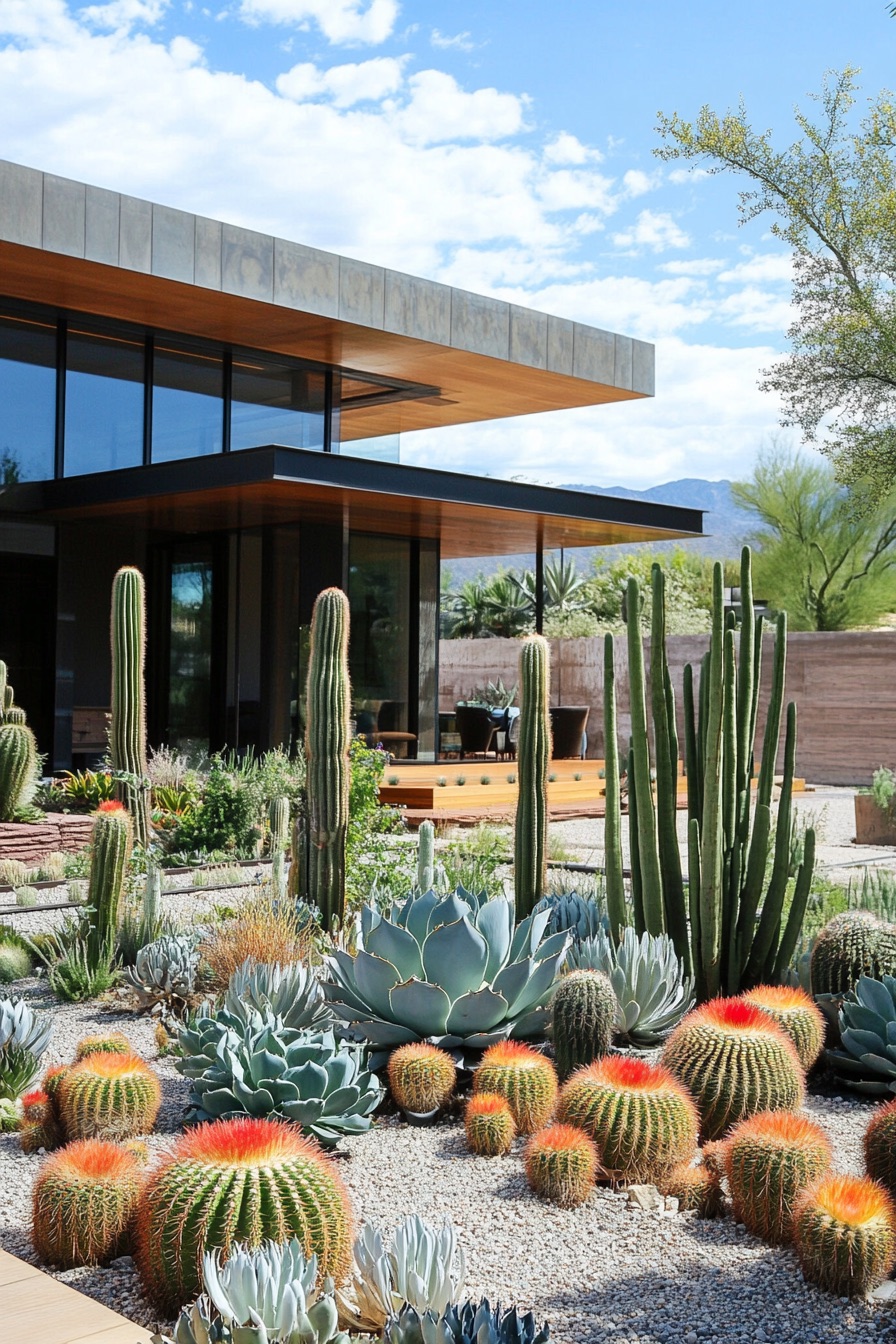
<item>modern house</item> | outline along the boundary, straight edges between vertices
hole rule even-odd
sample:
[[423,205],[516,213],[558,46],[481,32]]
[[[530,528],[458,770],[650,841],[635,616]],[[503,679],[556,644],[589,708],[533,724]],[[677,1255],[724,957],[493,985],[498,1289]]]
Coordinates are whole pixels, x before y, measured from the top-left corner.
[[654,390],[654,348],[643,342],[21,166],[0,161],[0,650],[43,749],[57,769],[94,744],[109,697],[108,607],[112,574],[124,562],[143,568],[149,591],[149,731],[153,743],[266,748],[299,734],[311,604],[321,587],[338,583],[349,593],[352,612],[351,666],[356,717],[382,733],[403,734],[412,755],[431,760],[437,749],[439,560],[693,535],[703,526],[700,512],[399,464],[398,435],[416,430],[649,396]]

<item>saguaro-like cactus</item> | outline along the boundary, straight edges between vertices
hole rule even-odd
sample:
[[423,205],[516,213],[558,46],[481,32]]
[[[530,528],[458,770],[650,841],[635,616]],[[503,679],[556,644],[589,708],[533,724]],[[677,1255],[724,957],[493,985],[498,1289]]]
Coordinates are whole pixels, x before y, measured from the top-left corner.
[[9,721],[8,714],[14,707],[14,693],[12,685],[8,681],[8,669],[6,663],[0,659],[0,725]]
[[23,724],[7,722],[0,729],[0,822],[13,820],[17,809],[27,801],[36,781],[37,767],[37,748],[34,736],[30,729]]
[[548,642],[542,637],[534,634],[522,642],[519,666],[520,700],[521,709],[517,757],[518,795],[516,815],[514,857],[514,882],[516,915],[518,922],[528,916],[545,893],[548,819],[547,781],[551,744],[549,713],[550,676]]
[[307,717],[306,740],[308,812],[308,898],[320,907],[326,929],[343,922],[345,895],[345,851],[349,796],[350,690],[348,669],[349,605],[344,591],[331,587],[318,594],[312,613],[311,646],[307,684]]
[[284,851],[289,839],[290,807],[289,799],[283,795],[272,798],[269,807],[269,852],[273,856]]
[[112,678],[110,752],[112,768],[122,776],[116,784],[116,795],[132,815],[136,842],[144,848],[148,845],[150,834],[149,809],[149,790],[147,784],[146,737],[144,674],[146,637],[145,596],[143,576],[138,569],[126,565],[115,574],[112,590],[111,621]]
[[605,798],[606,806],[604,831],[606,898],[611,935],[616,941],[627,921],[621,836],[622,825],[615,685],[615,645],[613,635],[609,632],[605,635],[604,652],[604,743],[605,765]]
[[133,841],[131,819],[122,804],[115,802],[101,803],[96,815],[91,843],[92,847],[87,898],[87,905],[90,911],[91,925],[88,941],[88,951],[92,962],[96,962],[111,952],[119,922],[124,885]]
[[424,893],[432,889],[434,878],[434,827],[432,822],[424,819],[418,830],[417,871],[417,888],[420,893]]

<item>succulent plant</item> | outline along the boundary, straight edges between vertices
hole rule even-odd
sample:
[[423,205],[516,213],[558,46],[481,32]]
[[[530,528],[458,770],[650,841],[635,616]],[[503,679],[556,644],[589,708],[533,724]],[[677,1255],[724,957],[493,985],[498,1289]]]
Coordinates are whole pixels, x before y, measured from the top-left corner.
[[487,1298],[478,1302],[468,1301],[461,1305],[449,1307],[440,1317],[431,1312],[420,1314],[411,1306],[403,1308],[395,1318],[386,1323],[382,1344],[548,1344],[550,1336],[547,1324],[538,1327],[532,1314],[519,1315],[515,1307],[505,1311],[498,1304],[493,1310]]
[[550,683],[550,645],[539,633],[524,637],[520,645],[519,664],[520,708],[517,754],[518,791],[514,830],[514,888],[517,919],[522,920],[530,914],[545,892],[547,865],[548,813],[547,781],[551,748],[551,729],[549,711]]
[[853,989],[861,976],[876,977],[896,974],[896,927],[865,911],[845,911],[832,919],[820,932],[812,950],[810,968],[811,987],[814,995],[842,995]]
[[695,1164],[684,1162],[675,1166],[657,1182],[661,1194],[678,1199],[680,1212],[696,1212],[699,1217],[711,1219],[720,1216],[726,1204],[719,1171],[702,1161]]
[[2,997],[0,1001],[0,1097],[14,1101],[26,1091],[37,1075],[40,1061],[49,1041],[52,1022],[49,1014],[36,1014],[23,999]]
[[100,804],[96,812],[91,840],[91,854],[87,900],[91,921],[86,940],[86,956],[89,966],[94,967],[112,955],[121,914],[124,886],[133,843],[133,830],[131,818],[121,802],[105,801]]
[[446,1051],[425,1043],[410,1043],[396,1049],[390,1056],[388,1067],[389,1086],[395,1101],[406,1112],[417,1115],[431,1114],[441,1108],[450,1098],[455,1088],[457,1072],[453,1059]]
[[896,1258],[896,1222],[892,1201],[883,1188],[867,1178],[833,1175],[806,1191],[796,1209],[793,1223],[795,1247],[806,1279],[840,1296],[862,1296],[879,1284],[888,1275]]
[[803,1069],[807,1071],[814,1065],[824,1047],[825,1027],[824,1018],[811,996],[801,989],[787,986],[759,986],[742,995],[746,1000],[759,1007],[770,1016],[792,1041]]
[[473,1053],[509,1037],[527,1039],[543,1036],[548,1020],[548,1001],[566,949],[567,935],[559,933],[544,940],[548,912],[533,913],[515,927],[512,903],[459,890],[443,898],[429,892],[413,896],[382,914],[369,905],[362,910],[357,955],[338,950],[328,962],[332,982],[323,986],[335,1014],[382,1051],[420,1039],[453,1051]]
[[846,1085],[855,1090],[874,1095],[896,1090],[896,978],[886,974],[881,981],[863,975],[843,999],[839,1013],[841,1049],[826,1051],[827,1061]]
[[161,1090],[158,1078],[142,1058],[134,1054],[122,1055],[104,1052],[87,1056],[67,1072],[60,1085],[58,1099],[63,1128],[67,1139],[96,1138],[122,1140],[152,1131],[161,1103]]
[[23,947],[10,943],[0,944],[0,984],[9,984],[31,975],[33,970],[33,963],[28,951]]
[[116,786],[116,796],[126,805],[133,820],[137,843],[144,848],[148,847],[150,835],[146,747],[146,715],[144,675],[146,652],[146,607],[144,578],[139,569],[126,565],[116,572],[112,585],[110,628],[112,657],[112,684],[109,744],[112,767],[119,777]]
[[285,1027],[297,1030],[321,1030],[332,1025],[333,1017],[326,1003],[319,979],[308,965],[298,962],[285,966],[275,963],[257,963],[248,958],[231,975],[223,1006],[230,1013],[239,1016],[249,1007],[263,1012],[267,1008],[280,1019]]
[[484,1053],[481,1063],[475,1072],[473,1082],[474,1092],[486,1092],[502,1096],[507,1100],[517,1129],[520,1133],[527,1134],[543,1128],[552,1117],[556,1104],[558,1092],[558,1082],[555,1067],[545,1056],[521,1042],[505,1041],[492,1046]]
[[472,1152],[484,1156],[496,1156],[509,1154],[517,1131],[511,1110],[505,1098],[494,1093],[480,1092],[473,1095],[466,1104],[464,1120],[467,1144]]
[[0,1133],[11,1133],[19,1129],[20,1120],[16,1103],[8,1098],[0,1098]]
[[768,1110],[795,1110],[802,1102],[805,1078],[793,1044],[762,1009],[742,999],[716,999],[691,1012],[680,1024],[665,1045],[661,1060],[692,1094],[700,1112],[702,1137],[711,1140],[721,1138],[734,1124],[751,1115]]
[[592,936],[571,947],[567,957],[567,965],[573,968],[600,970],[609,978],[617,999],[616,1032],[622,1040],[639,1048],[648,1048],[660,1044],[694,1004],[694,982],[685,976],[671,938],[665,935],[638,934],[632,927],[623,927],[618,945],[614,944],[605,930],[598,929]]
[[608,977],[601,972],[592,970],[574,970],[559,981],[552,1000],[552,1032],[558,1076],[564,1081],[575,1068],[589,1063],[608,1052],[612,1043],[617,1004],[615,993]]
[[51,1157],[42,1165],[34,1185],[32,1235],[35,1252],[44,1263],[67,1268],[82,1265],[103,1264],[120,1253],[129,1235],[143,1182],[141,1173],[134,1157],[117,1144],[94,1140],[73,1142]]
[[241,1115],[287,1118],[327,1146],[334,1146],[343,1135],[363,1132],[370,1128],[370,1116],[383,1096],[377,1076],[364,1067],[364,1046],[336,1040],[333,1032],[300,1032],[284,1028],[278,1017],[245,1007],[241,1017],[224,1011],[182,1029],[179,1036],[183,1057],[175,1061],[177,1069],[192,1080],[188,1120],[194,1124],[212,1119],[233,1119]]
[[353,1221],[349,1197],[333,1166],[316,1144],[286,1122],[242,1118],[200,1126],[181,1137],[151,1175],[141,1201],[137,1222],[137,1263],[146,1292],[159,1310],[171,1315],[199,1292],[203,1254],[216,1248],[227,1254],[237,1241],[257,1245],[268,1239],[286,1241],[296,1236],[307,1255],[317,1254],[321,1275],[340,1280],[350,1264]]
[[182,1012],[195,991],[200,955],[196,939],[192,934],[166,934],[138,950],[134,967],[126,966],[123,971],[124,978],[134,991],[142,1008],[151,1009],[157,1004],[163,1004],[172,1011]]
[[410,1216],[400,1223],[387,1247],[379,1230],[367,1224],[363,1225],[354,1245],[354,1258],[348,1287],[337,1292],[340,1319],[354,1330],[378,1331],[407,1303],[420,1313],[431,1311],[439,1315],[461,1298],[466,1274],[466,1261],[454,1228],[446,1221],[439,1230],[416,1216]]
[[128,1054],[134,1053],[134,1049],[132,1044],[124,1033],[114,1031],[109,1033],[95,1034],[82,1038],[77,1045],[75,1055],[76,1063],[90,1055],[99,1053]]
[[802,1115],[783,1111],[759,1113],[741,1122],[732,1132],[726,1144],[726,1170],[736,1218],[756,1235],[775,1245],[791,1241],[794,1210],[803,1192],[826,1176],[831,1163],[831,1145],[820,1127]]
[[698,1120],[694,1103],[685,1088],[664,1068],[633,1057],[608,1056],[575,1072],[561,1090],[557,1113],[560,1121],[583,1130],[595,1143],[602,1176],[613,1181],[655,1181],[673,1167],[693,1156],[696,1146]]
[[606,930],[606,916],[602,903],[598,900],[574,891],[567,893],[551,893],[543,897],[535,908],[537,912],[546,911],[550,914],[546,932],[548,936],[561,932],[567,932],[573,935],[573,946]]
[[896,1197],[896,1099],[877,1107],[866,1129],[863,1142],[866,1172],[869,1176],[885,1188],[892,1197]]
[[23,1152],[28,1153],[38,1152],[42,1149],[50,1151],[58,1147],[62,1141],[62,1133],[51,1097],[40,1088],[25,1094],[21,1099],[22,1119],[19,1128],[20,1144]]
[[29,801],[34,792],[39,772],[39,760],[36,740],[31,730],[22,722],[13,722],[8,720],[0,726],[0,821],[6,822],[14,820],[17,810]]
[[531,1188],[541,1197],[564,1207],[575,1207],[587,1199],[594,1185],[598,1167],[598,1157],[595,1145],[582,1130],[566,1124],[554,1124],[539,1131],[529,1139],[524,1154],[526,1177]]

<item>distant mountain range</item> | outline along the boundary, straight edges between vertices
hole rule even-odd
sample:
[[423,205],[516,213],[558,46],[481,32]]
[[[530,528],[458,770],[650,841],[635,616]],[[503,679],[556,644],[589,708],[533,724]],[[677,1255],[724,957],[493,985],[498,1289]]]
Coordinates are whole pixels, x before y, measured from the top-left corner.
[[[564,487],[585,492],[704,510],[704,537],[655,543],[639,543],[658,551],[682,548],[717,559],[736,558],[756,525],[753,519],[736,505],[731,494],[731,482],[686,478],[640,491],[623,487],[604,487],[571,483]],[[534,566],[534,557],[507,556],[449,562],[448,566],[455,582],[475,577],[480,572],[489,574],[502,567]],[[631,546],[579,548],[568,553],[581,571],[589,571],[593,555],[623,555]]]

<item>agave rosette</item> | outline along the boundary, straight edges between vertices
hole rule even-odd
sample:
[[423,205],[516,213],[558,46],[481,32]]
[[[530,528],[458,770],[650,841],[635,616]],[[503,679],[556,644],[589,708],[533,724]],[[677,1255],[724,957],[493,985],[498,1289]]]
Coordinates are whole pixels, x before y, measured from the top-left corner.
[[896,1091],[896,978],[885,975],[879,980],[863,975],[843,999],[839,1014],[841,1050],[827,1050],[827,1060],[845,1084],[855,1090],[873,1095]]
[[459,890],[441,898],[431,891],[410,897],[382,914],[369,905],[362,910],[356,955],[338,949],[328,961],[330,978],[323,988],[335,1014],[382,1053],[403,1044],[424,1040],[456,1053],[479,1051],[508,1037],[528,1039],[544,1036],[548,1020],[548,1000],[567,948],[568,936],[564,931],[545,938],[549,911],[534,912],[515,927],[512,903]]
[[649,1048],[661,1043],[695,1003],[693,981],[685,976],[671,939],[664,935],[637,934],[632,927],[624,927],[617,947],[604,930],[573,945],[567,959],[569,969],[589,969],[601,971],[609,978],[617,999],[616,1029],[621,1039],[639,1048]]

